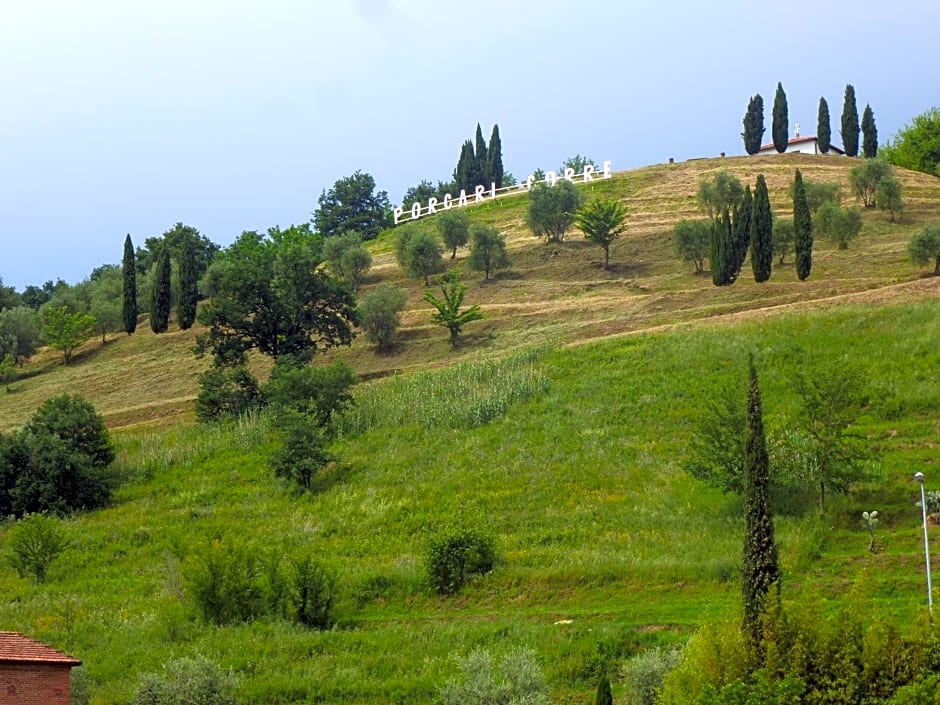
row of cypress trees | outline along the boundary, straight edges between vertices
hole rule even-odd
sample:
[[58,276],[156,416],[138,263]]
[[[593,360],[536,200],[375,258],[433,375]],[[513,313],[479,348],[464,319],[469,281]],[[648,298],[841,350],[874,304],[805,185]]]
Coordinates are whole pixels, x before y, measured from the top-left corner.
[[[865,158],[877,157],[878,144],[877,131],[872,108],[866,103],[860,127],[854,86],[847,84],[845,90],[844,103],[841,118],[841,134],[845,154],[852,157],[859,156],[859,133],[862,132],[862,151]],[[751,155],[759,152],[764,131],[763,100],[760,94],[751,97],[743,122],[744,129],[742,136],[746,152]],[[789,136],[787,99],[782,84],[778,82],[772,113],[772,136],[775,149],[782,154],[787,148]],[[831,129],[829,108],[825,98],[821,96],[817,118],[817,141],[819,149],[824,155],[831,149]]]
[[503,184],[504,170],[503,166],[501,144],[498,125],[494,124],[489,144],[484,140],[480,124],[476,125],[475,143],[467,140],[463,143],[457,165],[453,174],[456,190],[472,191],[477,185],[488,186],[493,183],[500,189]]

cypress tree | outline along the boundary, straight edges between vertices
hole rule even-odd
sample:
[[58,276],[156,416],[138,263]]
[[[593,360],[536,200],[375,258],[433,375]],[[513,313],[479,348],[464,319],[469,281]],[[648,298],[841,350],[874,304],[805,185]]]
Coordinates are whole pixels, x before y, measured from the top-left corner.
[[470,187],[472,188],[479,184],[487,185],[491,182],[487,171],[488,162],[487,157],[487,146],[482,134],[479,122],[476,128],[473,164],[473,178]]
[[733,273],[735,258],[732,227],[732,222],[727,207],[723,214],[714,222],[710,244],[710,266],[713,282],[717,286],[727,285],[733,282]]
[[796,267],[799,280],[804,281],[810,274],[812,262],[813,239],[811,217],[801,173],[798,169],[795,174],[794,191],[794,220]]
[[179,258],[180,293],[177,312],[178,322],[181,330],[187,330],[192,326],[195,320],[198,296],[198,285],[196,265],[195,244],[192,236],[187,235],[183,240]]
[[773,108],[772,121],[772,135],[774,145],[778,153],[782,153],[786,151],[788,142],[788,112],[787,99],[781,83],[778,82]]
[[765,131],[764,125],[763,108],[763,101],[761,95],[757,94],[750,99],[743,123],[744,131],[742,135],[746,152],[750,155],[758,153],[760,149],[762,137]]
[[744,631],[754,645],[760,643],[761,631],[761,616],[764,608],[766,595],[774,584],[778,584],[780,575],[772,520],[768,505],[769,475],[770,471],[763,424],[761,396],[752,354],[749,358],[749,384],[747,410],[748,432],[745,460],[745,541],[743,553],[742,586],[744,613]]
[[491,183],[495,183],[497,188],[501,188],[503,184],[504,169],[502,160],[501,147],[501,142],[498,125],[494,124],[487,153],[487,166],[486,170],[488,179],[484,184],[488,186]]
[[764,176],[760,174],[757,178],[753,203],[753,214],[751,224],[752,235],[751,240],[751,260],[755,281],[761,283],[768,280],[771,275],[773,255],[773,221],[769,196]]
[[155,265],[156,269],[153,284],[150,317],[151,330],[155,333],[163,333],[167,331],[171,301],[171,273],[169,247],[165,241],[161,248],[161,252]]
[[454,177],[455,187],[457,191],[463,190],[472,191],[472,176],[474,156],[472,143],[467,139],[463,144],[456,168],[454,172]]
[[841,136],[846,156],[855,157],[858,155],[859,140],[859,121],[854,87],[850,83],[845,89],[844,105],[841,117]]
[[872,110],[868,104],[866,104],[863,114],[861,125],[861,129],[863,137],[863,156],[868,159],[877,157],[878,146],[877,131]]
[[607,675],[603,675],[598,684],[595,700],[595,705],[613,705],[612,693],[609,679]]
[[821,97],[819,103],[817,127],[817,141],[820,152],[824,154],[828,154],[831,144],[831,130],[829,109],[827,102],[824,97]]
[[752,221],[753,201],[751,191],[748,184],[740,203],[735,206],[733,217],[733,232],[734,256],[731,280],[736,280],[747,256],[749,245],[752,235]]
[[124,329],[129,336],[134,333],[136,329],[138,313],[137,298],[136,268],[135,253],[130,234],[127,234],[124,244],[124,250],[122,263],[123,285],[123,319]]

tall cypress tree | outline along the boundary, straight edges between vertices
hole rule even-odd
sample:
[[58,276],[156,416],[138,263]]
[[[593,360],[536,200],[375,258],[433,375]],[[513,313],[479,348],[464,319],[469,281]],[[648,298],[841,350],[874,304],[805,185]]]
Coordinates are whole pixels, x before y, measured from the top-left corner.
[[877,157],[878,146],[877,131],[872,110],[867,103],[862,116],[861,128],[863,139],[863,156],[868,159]]
[[772,121],[772,135],[774,145],[778,153],[782,153],[786,151],[788,143],[788,112],[787,99],[781,83],[778,82],[773,108]]
[[136,329],[138,313],[135,253],[130,234],[127,234],[124,244],[124,248],[122,264],[123,284],[123,319],[124,329],[129,336],[134,333]]
[[757,94],[750,99],[743,123],[744,130],[742,136],[746,152],[751,156],[759,152],[761,145],[762,137],[765,131],[764,125],[763,106],[763,101],[761,95]]
[[155,264],[156,269],[153,284],[150,317],[151,330],[155,333],[163,333],[167,331],[171,304],[171,271],[169,247],[164,240],[157,262]]
[[817,139],[818,147],[821,153],[827,154],[831,146],[831,134],[830,115],[827,102],[824,97],[821,97],[819,103],[817,126]]
[[487,158],[487,146],[483,136],[479,122],[476,128],[473,166],[473,176],[471,188],[481,184],[489,186],[490,180],[487,170],[488,163]]
[[499,131],[498,124],[494,124],[487,153],[487,172],[488,180],[485,185],[492,183],[496,183],[496,188],[501,188],[503,184],[504,170],[502,159],[501,146],[501,141]]
[[772,238],[773,222],[771,207],[765,177],[760,173],[757,178],[753,203],[753,213],[751,225],[751,260],[755,281],[761,283],[768,280],[771,275],[773,255],[773,242]]
[[844,105],[841,117],[841,137],[843,142],[843,146],[846,156],[855,157],[858,155],[859,142],[859,121],[854,87],[849,83],[845,89]]
[[755,365],[752,354],[749,358],[749,384],[747,410],[748,432],[745,459],[745,540],[743,553],[742,586],[744,613],[744,632],[753,646],[759,644],[761,635],[761,616],[764,609],[766,596],[772,586],[778,583],[780,575],[772,519],[768,505],[769,477],[770,470],[762,416],[762,403]]
[[736,204],[733,215],[733,228],[734,258],[731,280],[736,281],[747,255],[752,234],[752,221],[753,201],[750,186],[748,185],[739,204]]
[[467,139],[463,144],[456,168],[454,172],[454,177],[455,187],[457,191],[464,190],[471,191],[473,187],[472,182],[474,163],[473,143]]
[[193,237],[187,236],[183,240],[178,262],[179,268],[180,292],[178,303],[177,315],[180,329],[187,330],[192,326],[195,320],[198,297],[198,284],[196,264],[195,243]]
[[807,279],[810,274],[812,262],[813,237],[810,210],[806,196],[805,189],[800,171],[796,169],[794,187],[794,220],[796,264],[797,274],[800,281]]
[[727,207],[723,213],[713,224],[709,256],[710,266],[713,282],[717,286],[723,286],[733,283],[734,263],[736,259],[733,240],[732,221]]

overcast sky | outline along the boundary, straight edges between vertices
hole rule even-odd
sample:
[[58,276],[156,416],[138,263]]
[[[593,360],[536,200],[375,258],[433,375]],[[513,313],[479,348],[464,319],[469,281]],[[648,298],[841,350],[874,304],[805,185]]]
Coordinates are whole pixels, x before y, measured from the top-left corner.
[[139,244],[182,220],[224,247],[242,231],[308,221],[322,191],[357,170],[369,171],[395,204],[419,180],[448,180],[463,143],[480,123],[488,140],[494,122],[500,126],[505,168],[521,179],[536,168],[553,169],[574,153],[612,162],[614,171],[701,156],[742,154],[742,119],[750,96],[759,92],[765,101],[765,143],[770,141],[771,105],[778,80],[787,92],[791,130],[799,120],[802,134],[815,134],[819,96],[828,99],[836,144],[845,83],[855,85],[859,112],[870,102],[882,144],[915,115],[940,104],[940,3],[931,0],[873,3],[838,0],[822,3],[580,0],[442,2],[434,0],[0,0],[0,278],[18,289],[59,277],[75,284],[101,263],[119,263],[126,232]]

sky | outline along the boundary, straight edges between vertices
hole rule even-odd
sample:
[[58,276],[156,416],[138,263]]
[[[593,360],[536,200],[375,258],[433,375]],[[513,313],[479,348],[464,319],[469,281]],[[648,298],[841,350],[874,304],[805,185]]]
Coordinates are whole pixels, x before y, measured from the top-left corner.
[[771,108],[778,81],[787,93],[790,131],[799,120],[802,135],[815,134],[819,97],[829,102],[834,143],[840,144],[839,121],[847,82],[856,89],[859,113],[870,103],[882,144],[918,114],[940,104],[940,4],[934,1],[769,3],[744,1],[478,0],[472,3],[415,0],[0,0],[0,278],[19,290],[57,277],[76,284],[102,263],[119,263],[126,233],[139,245],[182,221],[224,247],[242,232],[308,221],[323,191],[358,170],[369,172],[395,205],[411,185],[450,179],[463,141],[472,139],[478,122],[488,140],[494,123],[499,124],[505,168],[520,180],[537,168],[554,169],[575,153],[612,164],[613,171],[696,157],[743,154],[742,121],[750,96],[760,93],[765,102],[765,142],[770,142]]

